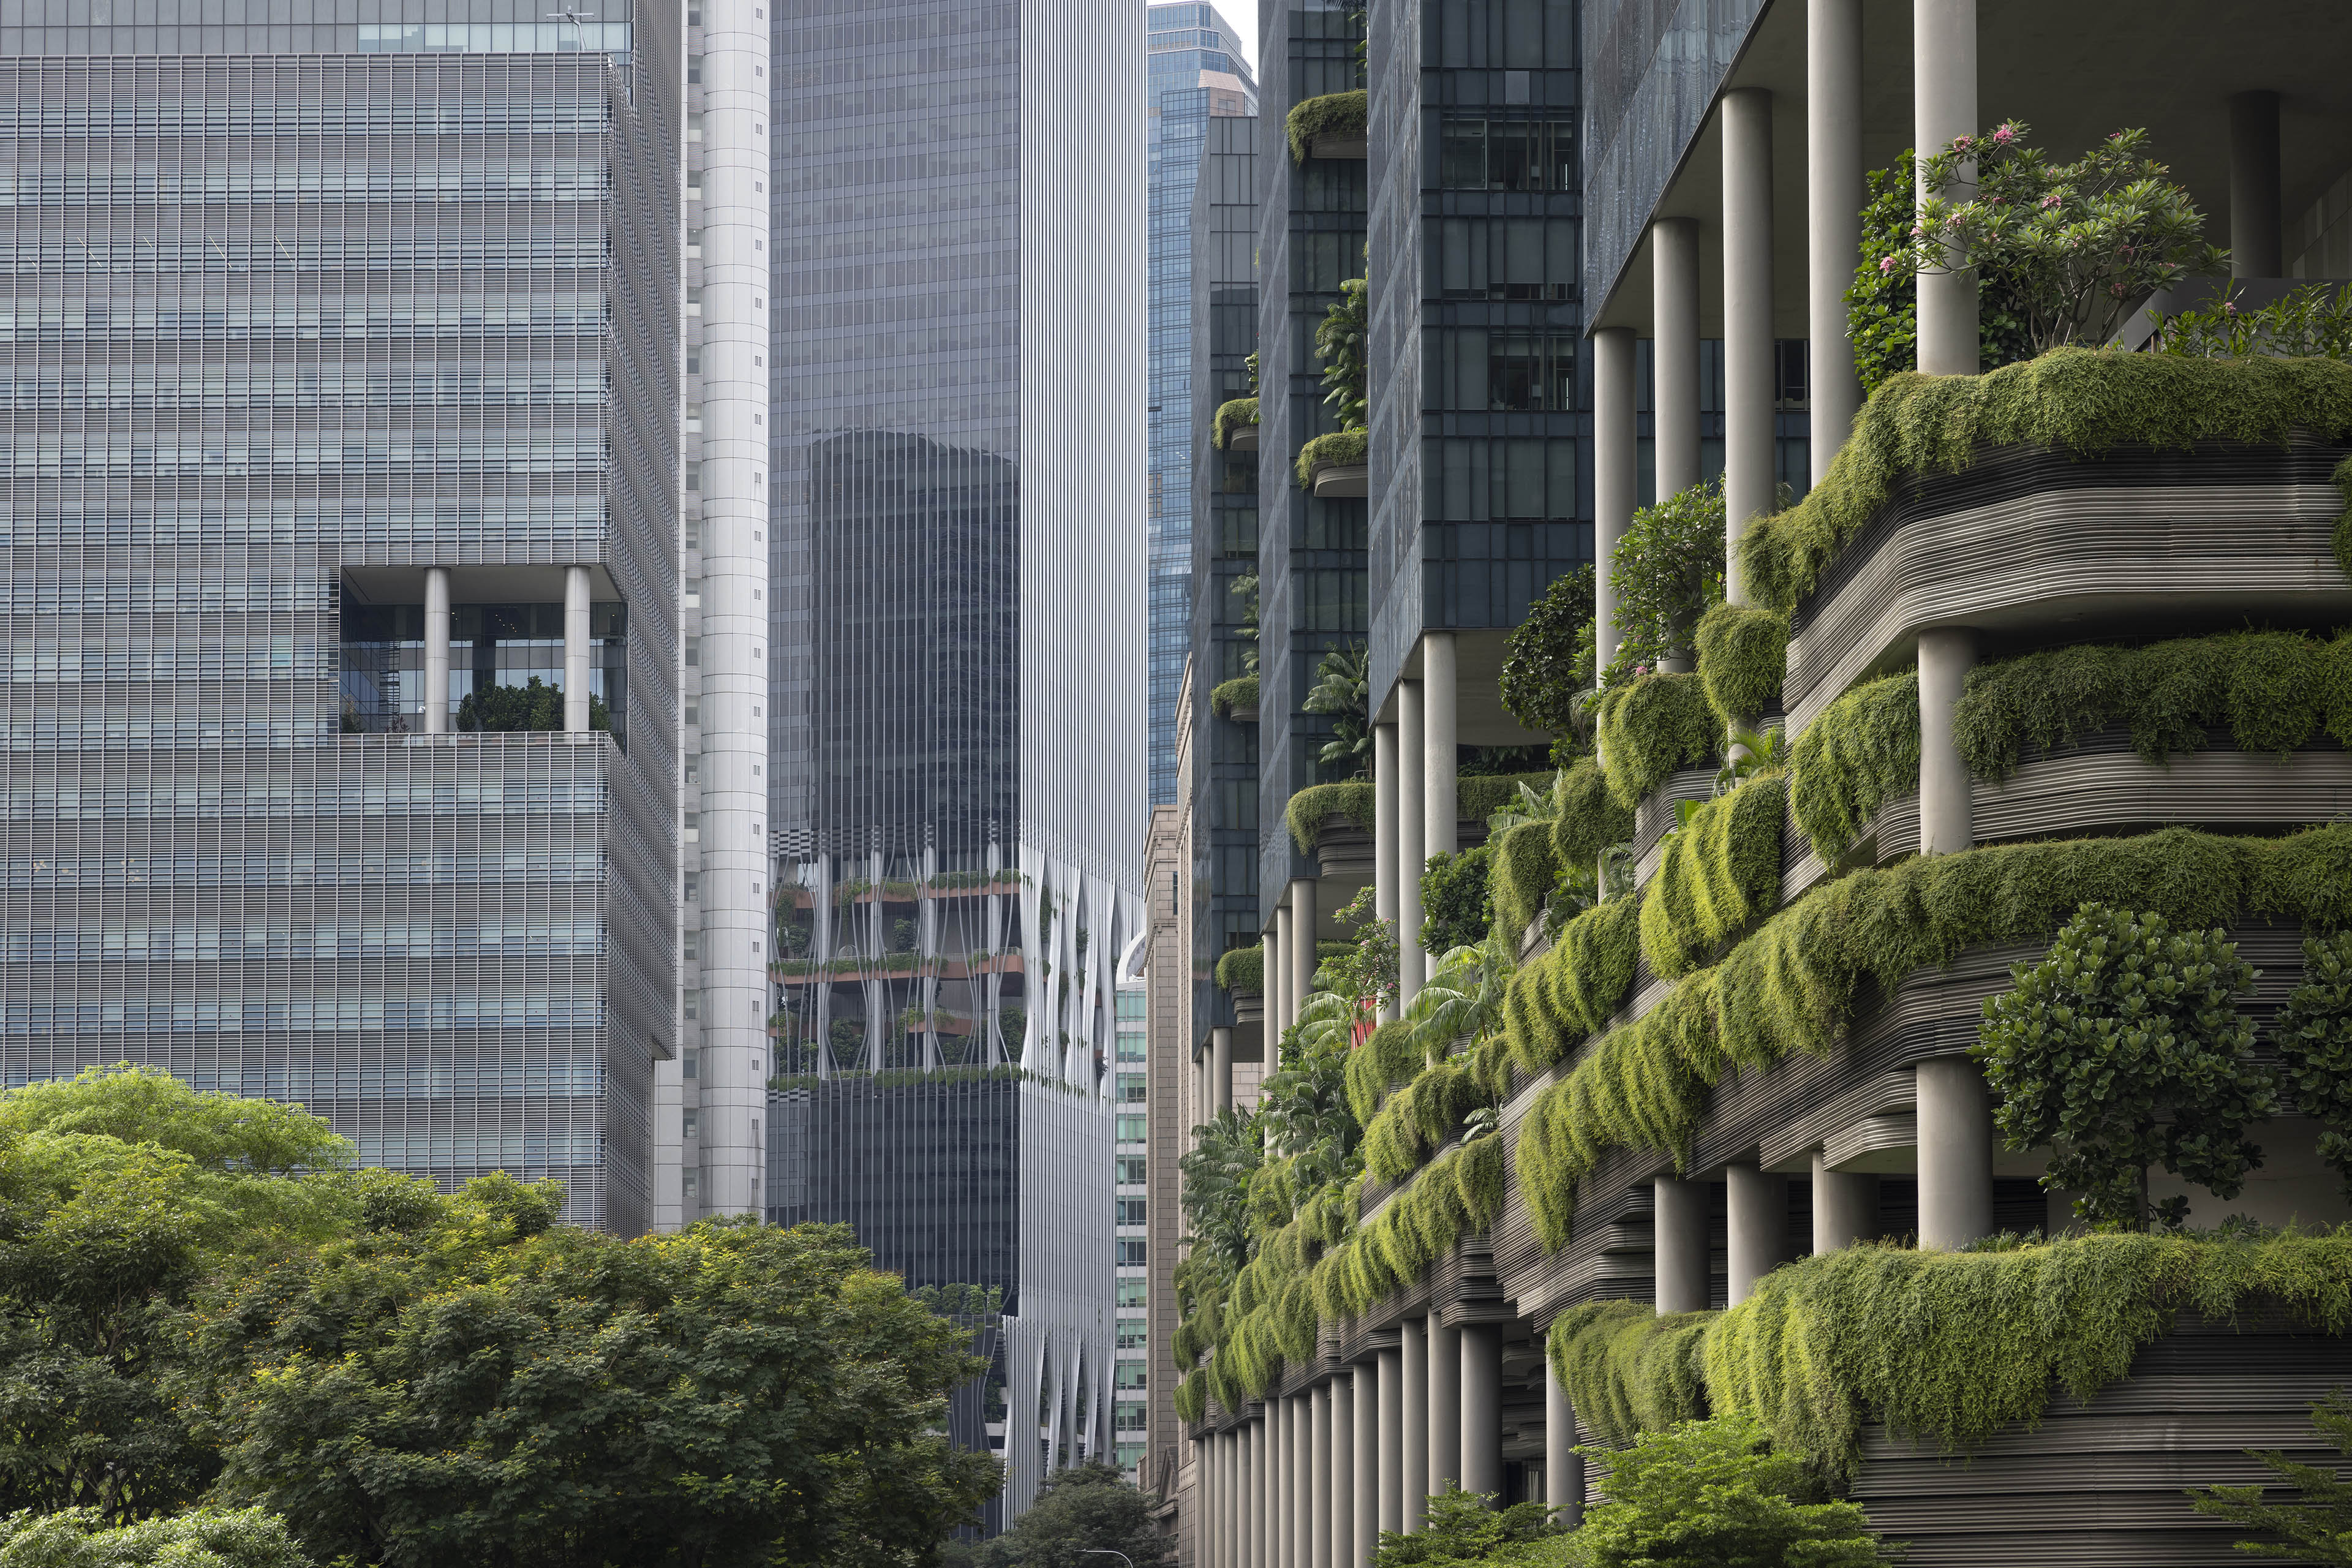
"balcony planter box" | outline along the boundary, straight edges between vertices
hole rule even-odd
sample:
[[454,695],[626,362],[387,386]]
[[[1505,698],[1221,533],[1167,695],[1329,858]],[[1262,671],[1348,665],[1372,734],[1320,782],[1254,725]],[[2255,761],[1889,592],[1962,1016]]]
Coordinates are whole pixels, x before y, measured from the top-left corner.
[[1259,677],[1245,676],[1218,685],[1212,689],[1210,699],[1213,712],[1237,722],[1253,723],[1257,722],[1260,694]]
[[1294,160],[1301,163],[1308,158],[1364,160],[1368,155],[1369,107],[1367,91],[1360,89],[1305,100],[1291,109],[1285,125]]
[[1315,437],[1302,447],[1296,465],[1299,484],[1320,499],[1368,496],[1368,437],[1365,431],[1343,431]]
[[1214,416],[1213,435],[1213,444],[1223,451],[1251,451],[1258,448],[1259,399],[1252,397],[1229,400],[1219,406]]

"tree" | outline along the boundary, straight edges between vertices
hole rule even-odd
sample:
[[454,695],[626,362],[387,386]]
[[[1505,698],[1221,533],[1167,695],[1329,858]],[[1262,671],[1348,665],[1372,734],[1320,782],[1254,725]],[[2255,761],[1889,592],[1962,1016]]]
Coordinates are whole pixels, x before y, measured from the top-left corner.
[[896,1277],[875,1273],[846,1226],[770,1227],[708,1220],[678,1235],[628,1239],[554,1226],[563,1190],[490,1176],[446,1199],[426,1190],[380,1226],[226,1280],[196,1314],[184,1402],[225,1460],[216,1498],[261,1505],[288,1518],[315,1557],[414,1568],[569,1568],[898,1563],[925,1558],[997,1488],[994,1460],[952,1448],[942,1432],[947,1392],[982,1370],[963,1331],[908,1298]]
[[1053,1472],[1045,1479],[1035,1501],[1003,1534],[971,1552],[969,1561],[977,1568],[1118,1568],[1114,1559],[1086,1555],[1090,1552],[1123,1552],[1137,1568],[1157,1568],[1168,1560],[1167,1543],[1153,1517],[1154,1500],[1130,1484],[1120,1471],[1097,1460]]
[[[2248,1450],[2249,1456],[2262,1463],[2302,1498],[2298,1502],[2270,1502],[2264,1486],[2215,1487],[2189,1494],[2196,1511],[2232,1521],[2249,1529],[2286,1539],[2283,1542],[2240,1541],[2236,1549],[2249,1554],[2328,1564],[2352,1564],[2352,1489],[2340,1471],[2290,1460],[2278,1450]],[[2341,1454],[2352,1458],[2352,1402],[2338,1389],[2313,1407],[2313,1424]]]
[[1611,582],[1616,599],[1616,621],[1623,635],[1609,659],[1611,684],[1638,668],[1654,668],[1662,659],[1688,653],[1699,617],[1723,598],[1725,574],[1725,505],[1721,480],[1701,482],[1636,511],[1612,555]]
[[1596,676],[1593,655],[1596,576],[1588,563],[1558,577],[1530,606],[1526,620],[1509,634],[1498,683],[1501,703],[1524,728],[1564,737],[1580,737],[1591,728],[1584,715],[1582,698],[1592,689]]
[[[1975,1054],[2001,1102],[1995,1118],[2011,1150],[2054,1146],[2043,1186],[2080,1191],[2074,1212],[2103,1228],[2145,1229],[2151,1212],[2147,1196],[2147,1166],[2157,1163],[2224,1199],[2234,1197],[2262,1154],[2243,1130],[2268,1113],[2276,1098],[2272,1075],[2252,1058],[2252,1025],[2233,1005],[2256,976],[2220,931],[2174,933],[2161,918],[2086,902],[2058,934],[2042,962],[2012,966],[2013,988],[1987,1001]],[[2177,1195],[2151,1211],[2168,1227],[2184,1223],[2189,1200]]]
[[2347,1196],[2352,1196],[2352,931],[2305,940],[2305,976],[2274,1020],[2272,1040],[2283,1064],[2284,1083],[2303,1112],[2322,1123],[2316,1152],[2339,1175]]
[[1800,1458],[1774,1452],[1765,1428],[1747,1415],[1724,1415],[1639,1435],[1631,1449],[1581,1448],[1577,1452],[1609,1469],[1599,1487],[1606,1500],[1588,1513],[1576,1537],[1589,1568],[1855,1568],[1887,1561],[1861,1509],[1849,1501],[1806,1502],[1814,1490]]
[[[533,676],[526,686],[493,685],[477,689],[461,700],[457,727],[462,731],[512,732],[519,731],[559,731],[564,730],[563,690]],[[590,694],[590,730],[610,731],[611,714],[602,697]]]
[[108,1526],[97,1510],[84,1509],[55,1513],[18,1512],[0,1520],[0,1568],[313,1568],[281,1520],[259,1509],[231,1510],[200,1508],[188,1512],[123,1525]]
[[[1867,176],[1868,199],[1860,214],[1861,244],[1854,279],[1843,295],[1860,388],[1866,397],[1890,376],[1916,370],[1916,252],[1915,245],[1916,160],[1908,148],[1889,166]],[[2025,323],[2002,279],[1979,275],[1979,363],[1987,371],[2025,358],[2030,348]]]
[[339,1231],[357,1217],[369,1184],[346,1173],[350,1146],[301,1108],[199,1092],[155,1070],[123,1064],[0,1094],[0,1509],[85,1519],[92,1527],[121,1525],[185,1506],[198,1496],[217,1466],[212,1452],[191,1435],[166,1384],[176,1340],[172,1324],[207,1273],[241,1256],[283,1250]]
[[1251,1250],[1245,1204],[1250,1178],[1265,1162],[1264,1132],[1252,1110],[1227,1109],[1195,1129],[1195,1147],[1180,1158],[1181,1202],[1194,1247],[1212,1250],[1236,1269],[1248,1261]]
[[2011,121],[1981,136],[1960,136],[1923,163],[1918,175],[1926,192],[1913,233],[1911,264],[1919,271],[1970,269],[2020,306],[2032,355],[2065,344],[2103,345],[2153,291],[2195,276],[2226,272],[2228,255],[2203,240],[2203,217],[2185,187],[2168,180],[2168,167],[2146,155],[2149,139],[2143,129],[2120,130],[2073,163],[2055,164],[2028,143],[2029,126]]
[[1342,777],[1361,777],[1370,773],[1370,749],[1369,655],[1363,644],[1328,650],[1318,664],[1318,679],[1302,705],[1306,711],[1333,716],[1333,738],[1319,750],[1318,760],[1324,766],[1339,769]]
[[1325,400],[1342,431],[1359,431],[1367,428],[1369,313],[1367,279],[1359,277],[1340,283],[1340,298],[1330,306],[1315,333],[1315,354],[1324,363],[1322,381],[1327,389]]
[[1428,1497],[1423,1527],[1414,1532],[1381,1531],[1374,1568],[1405,1568],[1487,1560],[1508,1548],[1559,1533],[1549,1524],[1549,1510],[1538,1502],[1523,1502],[1498,1509],[1489,1506],[1493,1495],[1465,1492],[1449,1480],[1443,1491]]
[[1456,854],[1431,856],[1422,879],[1422,902],[1425,916],[1419,934],[1423,952],[1439,953],[1484,942],[1494,921],[1489,883],[1492,854],[1489,845],[1482,844]]

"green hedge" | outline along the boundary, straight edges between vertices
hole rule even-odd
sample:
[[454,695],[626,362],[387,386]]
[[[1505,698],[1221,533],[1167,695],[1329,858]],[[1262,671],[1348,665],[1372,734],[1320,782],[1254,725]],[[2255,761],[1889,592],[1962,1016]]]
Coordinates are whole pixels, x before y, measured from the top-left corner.
[[1293,160],[1303,163],[1308,156],[1312,139],[1324,135],[1363,137],[1368,134],[1369,118],[1368,93],[1363,89],[1305,99],[1291,109],[1285,122]]
[[1610,1148],[1639,1148],[1680,1159],[1686,1154],[1706,1089],[1733,1067],[1766,1068],[1797,1049],[1824,1054],[1836,1047],[1855,994],[1868,980],[1890,989],[1910,973],[1945,963],[1971,945],[2047,939],[2084,901],[2158,912],[2178,926],[2211,928],[2245,916],[2284,916],[2331,931],[2352,921],[2352,826],[2330,826],[2280,838],[2228,837],[2176,828],[2139,837],[1994,846],[1858,873],[1822,888],[1774,916],[1716,965],[1687,976],[1643,1018],[1600,1037],[1566,1079],[1538,1098],[1522,1127],[1516,1157],[1521,1189],[1539,1240],[1553,1250],[1569,1240],[1574,1188]]
[[1700,675],[1693,674],[1653,674],[1609,690],[1595,706],[1596,750],[1612,798],[1628,812],[1676,772],[1717,756],[1725,736],[1709,703]]
[[1258,708],[1260,696],[1260,678],[1254,674],[1222,683],[1213,688],[1210,696],[1212,710],[1219,716],[1230,718],[1239,711],[1254,711]]
[[1391,1096],[1366,1126],[1362,1142],[1366,1171],[1377,1179],[1392,1184],[1404,1180],[1456,1131],[1470,1110],[1494,1102],[1466,1060],[1451,1060],[1428,1067]]
[[1360,1126],[1370,1125],[1391,1089],[1411,1079],[1425,1067],[1425,1054],[1413,1041],[1411,1029],[1401,1021],[1393,1020],[1379,1025],[1360,1047],[1349,1055],[1344,1075],[1350,1107]]
[[2322,731],[2352,744],[2352,637],[2323,640],[2291,632],[2238,632],[2158,643],[2137,648],[2088,646],[2045,651],[1973,669],[1953,718],[1955,742],[1973,773],[1991,780],[2007,776],[2026,747],[2054,750],[2112,723],[2128,726],[2135,749],[2150,763],[2203,748],[2209,728],[2227,728],[2240,750],[2287,756]]
[[[2352,364],[2325,359],[2200,359],[2061,348],[2036,359],[1977,376],[1895,375],[1868,399],[1822,481],[1799,505],[1750,524],[1739,544],[1745,581],[1761,605],[1791,612],[1908,475],[1964,472],[1989,447],[2031,446],[2090,456],[2121,447],[2186,447],[2203,437],[2284,446],[2299,432],[2334,442],[2352,434]],[[2338,561],[2352,561],[2352,510],[2336,531]],[[2338,470],[2338,485],[2352,486],[2352,463]]]
[[1213,418],[1213,444],[1220,451],[1227,448],[1234,432],[1240,428],[1258,426],[1260,422],[1259,399],[1254,395],[1227,401],[1218,406]]
[[1227,950],[1217,961],[1214,974],[1216,985],[1228,992],[1260,994],[1264,992],[1265,950],[1262,943]]
[[2242,1240],[2189,1235],[2106,1233],[1982,1252],[1930,1252],[1865,1245],[1812,1256],[1766,1275],[1745,1303],[1727,1311],[1658,1317],[1645,1302],[1607,1302],[1572,1308],[1555,1318],[1548,1341],[1549,1363],[1581,1421],[1612,1447],[1630,1445],[1634,1434],[1713,1415],[1748,1414],[1769,1427],[1779,1446],[1811,1457],[1836,1479],[1854,1473],[1864,1426],[1882,1422],[1894,1433],[1959,1452],[1980,1444],[2003,1426],[2037,1424],[2058,1389],[2081,1402],[2125,1378],[2137,1351],[2169,1332],[2183,1310],[2219,1321],[2266,1303],[2280,1304],[2304,1330],[2335,1337],[2352,1331],[2352,1230]]
[[1603,849],[1632,840],[1635,828],[1632,809],[1616,802],[1596,758],[1585,756],[1562,772],[1554,789],[1556,813],[1551,824],[1554,858],[1563,866],[1595,867]]
[[1916,672],[1908,670],[1851,689],[1836,700],[1797,739],[1791,750],[1790,803],[1793,819],[1824,865],[1833,866],[1885,803],[1918,793],[1921,750]]
[[1368,433],[1361,430],[1345,430],[1317,437],[1304,443],[1295,465],[1298,485],[1304,489],[1311,487],[1314,468],[1321,465],[1342,466],[1363,464],[1368,461]]
[[1779,906],[1786,780],[1777,774],[1753,779],[1733,792],[1698,806],[1685,825],[1666,840],[1659,868],[1644,892],[1640,921],[1643,953],[1654,973],[1671,979],[1709,963],[1727,942]]
[[1324,821],[1337,815],[1368,833],[1376,832],[1376,796],[1372,781],[1362,779],[1309,786],[1293,795],[1286,809],[1286,822],[1295,845],[1302,855],[1312,854],[1316,848]]
[[1711,707],[1722,726],[1747,725],[1761,714],[1784,684],[1790,625],[1787,616],[1768,610],[1725,603],[1715,605],[1699,622],[1695,637],[1698,670]]
[[1554,849],[1552,821],[1536,821],[1518,825],[1490,842],[1492,857],[1487,887],[1496,921],[1510,952],[1516,955],[1522,934],[1542,913],[1546,901],[1559,882],[1560,865]]
[[1530,1077],[1549,1069],[1582,1041],[1601,1031],[1632,994],[1639,946],[1640,897],[1629,894],[1606,901],[1568,921],[1552,947],[1517,970],[1507,984],[1504,1001],[1504,1037],[1511,1061]]

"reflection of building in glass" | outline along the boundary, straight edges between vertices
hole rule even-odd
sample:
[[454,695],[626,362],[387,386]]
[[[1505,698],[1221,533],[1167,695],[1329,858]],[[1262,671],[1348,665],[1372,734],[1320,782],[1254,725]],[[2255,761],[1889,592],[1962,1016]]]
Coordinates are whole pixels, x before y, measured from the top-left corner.
[[[1144,213],[1136,188],[1104,173],[1144,165],[1141,12],[1078,0],[988,9],[935,0],[881,0],[847,28],[832,14],[774,20],[768,524],[775,1079],[763,1142],[771,1213],[851,1222],[883,1260],[915,1282],[1001,1289],[1007,1512],[1024,1508],[1046,1469],[1111,1452],[1114,977],[1138,940],[1146,773],[1142,325],[1132,281],[1144,274]],[[982,1201],[1017,1222],[1006,1250],[982,1247]]]
[[[230,0],[206,26],[0,27],[0,52],[121,50],[111,58],[0,61],[16,331],[0,339],[0,524],[13,672],[0,687],[0,1076],[16,1084],[128,1058],[164,1068],[202,1088],[302,1100],[356,1142],[360,1158],[452,1184],[493,1169],[566,1183],[571,1221],[633,1233],[647,1223],[649,1077],[672,1043],[676,432],[675,49],[676,9],[647,0],[635,13],[648,42],[631,58],[621,23],[553,54],[535,5],[472,6],[511,34],[382,53],[303,0],[268,8]],[[457,733],[463,703],[537,679],[551,689],[546,733]],[[423,6],[370,6],[387,26]],[[65,186],[24,171],[86,170]]]

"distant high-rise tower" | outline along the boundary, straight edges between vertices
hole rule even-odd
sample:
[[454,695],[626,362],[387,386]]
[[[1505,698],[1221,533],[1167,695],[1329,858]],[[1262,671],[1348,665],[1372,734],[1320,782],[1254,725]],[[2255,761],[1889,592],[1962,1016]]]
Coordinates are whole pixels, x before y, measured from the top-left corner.
[[1048,1468],[1111,1453],[1115,982],[1139,952],[1147,773],[1144,460],[1145,149],[1143,12],[1092,0],[977,7],[962,0],[784,1],[772,20],[769,489],[770,819],[773,837],[772,1079],[765,1103],[766,1213],[779,1222],[842,1221],[908,1283],[1003,1292],[985,1426],[1008,1466],[1003,1515],[1024,1508]]
[[1149,6],[1149,467],[1150,800],[1155,805],[1175,800],[1177,695],[1191,642],[1194,447],[1192,393],[1192,207],[1210,119],[1255,114],[1256,83],[1237,36],[1212,5],[1160,3]]
[[667,0],[549,18],[542,2],[229,0],[200,8],[71,6],[72,26],[0,26],[0,102],[10,297],[0,342],[0,574],[9,663],[0,683],[0,1075],[11,1085],[128,1058],[165,1068],[201,1088],[305,1101],[375,1163],[450,1184],[495,1169],[565,1183],[569,1221],[631,1233],[647,1224],[651,1076],[674,1041],[678,13]]

